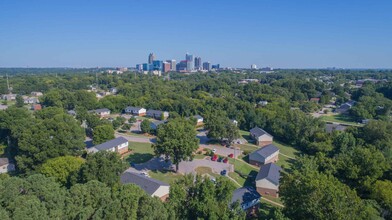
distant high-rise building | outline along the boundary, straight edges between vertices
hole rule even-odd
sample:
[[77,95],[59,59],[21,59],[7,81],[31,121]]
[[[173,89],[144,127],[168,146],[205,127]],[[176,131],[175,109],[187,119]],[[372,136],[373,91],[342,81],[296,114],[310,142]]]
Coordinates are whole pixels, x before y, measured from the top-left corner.
[[154,53],[150,53],[148,59],[148,63],[151,64],[152,64],[155,59],[155,57]]
[[191,71],[194,70],[194,60],[193,55],[187,53],[186,55],[187,67],[187,71]]
[[163,61],[158,60],[154,60],[153,63],[153,70],[162,71],[163,67]]
[[205,70],[210,71],[211,69],[211,63],[209,62],[204,62],[203,65],[203,70]]
[[136,67],[137,72],[138,71],[142,71],[143,69],[143,64],[137,64]]
[[176,71],[176,60],[166,60],[166,62],[170,63],[171,69],[171,71]]
[[167,62],[163,62],[163,72],[167,72],[171,71],[171,63]]
[[257,68],[256,64],[252,64],[251,67],[251,69],[257,69]]
[[196,70],[200,70],[202,67],[201,57],[195,57],[194,64],[195,64],[195,68]]
[[220,68],[220,64],[215,64],[214,66],[213,64],[211,68],[214,69],[219,69]]
[[187,65],[188,61],[184,60],[180,61],[176,66],[176,70],[179,72],[186,72],[187,70]]

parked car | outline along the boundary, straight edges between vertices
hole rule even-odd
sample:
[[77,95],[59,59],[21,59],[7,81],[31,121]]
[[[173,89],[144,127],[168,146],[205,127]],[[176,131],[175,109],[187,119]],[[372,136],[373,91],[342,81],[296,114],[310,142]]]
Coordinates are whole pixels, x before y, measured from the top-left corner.
[[219,157],[215,154],[214,154],[211,159],[212,161],[216,161],[218,158]]
[[222,162],[222,159],[224,158],[220,157],[219,157],[217,161],[220,162]]
[[144,176],[149,177],[149,174],[146,172],[141,172],[140,175]]
[[233,158],[234,158],[234,153],[233,155],[232,153],[228,155],[228,157]]
[[225,176],[227,174],[227,170],[222,170],[220,174],[223,176]]
[[211,151],[214,153],[216,153],[216,149],[215,148]]
[[223,161],[224,163],[228,163],[228,158],[224,158]]

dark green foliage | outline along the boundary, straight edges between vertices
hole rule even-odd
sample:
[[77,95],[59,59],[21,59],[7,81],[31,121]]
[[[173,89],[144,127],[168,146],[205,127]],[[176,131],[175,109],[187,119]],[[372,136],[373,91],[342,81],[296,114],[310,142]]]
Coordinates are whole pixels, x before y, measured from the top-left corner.
[[193,154],[197,149],[199,145],[199,140],[196,136],[196,130],[191,122],[182,118],[177,118],[170,121],[166,124],[161,125],[158,131],[157,138],[157,142],[153,146],[156,156],[165,155],[166,158],[171,160],[176,166],[176,171],[178,171],[178,165],[181,161],[192,160],[193,158]]
[[24,105],[24,101],[21,95],[17,95],[15,99],[16,101],[15,106],[18,107],[23,107]]
[[151,129],[150,122],[148,119],[145,119],[141,122],[140,127],[142,132],[145,133],[151,133]]
[[97,145],[113,139],[115,138],[114,134],[114,130],[112,126],[113,125],[107,124],[102,124],[104,125],[100,125],[94,128],[93,133],[93,141],[95,145]]
[[119,183],[121,173],[127,168],[126,164],[121,160],[119,155],[114,152],[100,151],[93,154],[89,154],[87,157],[86,162],[82,165],[78,174],[78,180],[80,183],[84,183],[88,182],[92,180],[97,180],[109,186],[113,186]]
[[217,178],[216,183],[215,184],[207,178],[203,178],[199,176],[188,175],[171,185],[169,205],[174,211],[178,219],[242,219],[245,217],[243,212],[234,212],[230,211],[229,206],[231,201],[232,193],[235,187],[227,179]]

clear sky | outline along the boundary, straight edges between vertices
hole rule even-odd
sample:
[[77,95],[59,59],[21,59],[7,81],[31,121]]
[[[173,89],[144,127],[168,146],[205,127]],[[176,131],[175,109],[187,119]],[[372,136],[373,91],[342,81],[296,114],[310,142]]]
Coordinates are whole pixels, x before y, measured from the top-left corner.
[[269,66],[277,68],[316,68],[333,67],[356,68],[392,68],[392,0],[225,0],[93,0],[0,0],[0,67],[67,67],[130,66],[147,61],[148,54],[153,51],[158,59],[184,59],[186,51],[202,58],[203,62],[219,63],[226,67],[249,67],[253,63],[260,67]]

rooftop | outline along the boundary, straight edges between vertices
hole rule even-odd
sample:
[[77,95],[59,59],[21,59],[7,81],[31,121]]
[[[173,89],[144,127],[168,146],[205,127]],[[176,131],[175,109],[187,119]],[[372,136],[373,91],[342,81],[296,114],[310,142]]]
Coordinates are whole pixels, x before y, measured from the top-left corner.
[[270,180],[269,181],[276,185],[279,185],[279,183],[281,167],[280,167],[273,163],[268,163],[260,168],[260,170],[257,176],[256,177],[256,181],[264,179]]
[[132,183],[137,185],[143,189],[144,191],[150,195],[152,195],[162,186],[169,186],[169,185],[163,182],[145,176],[138,173],[128,172],[124,172],[121,176],[121,183],[124,184],[130,184]]
[[0,166],[1,166],[9,164],[9,162],[8,158],[0,158]]
[[235,190],[232,197],[231,204],[237,201],[239,201],[240,204],[250,202],[261,197],[260,195],[254,188],[250,187],[243,187]]
[[113,139],[104,143],[94,146],[94,148],[100,151],[101,150],[106,150],[110,149],[114,147],[122,144],[128,142],[128,140],[123,137],[120,137]]
[[272,144],[270,144],[268,145],[263,147],[251,153],[249,156],[250,159],[255,160],[264,161],[266,158],[279,151],[279,148]]
[[267,135],[271,137],[273,136],[271,135],[264,130],[256,126],[257,127],[252,128],[250,131],[250,133],[256,137],[259,137],[266,134]]

